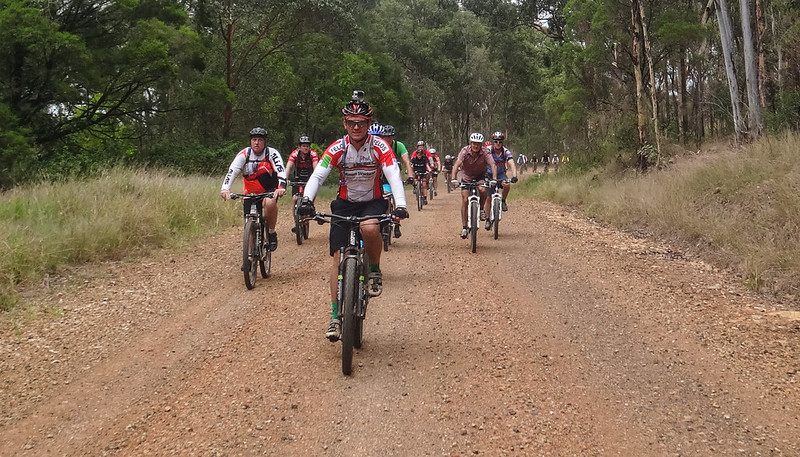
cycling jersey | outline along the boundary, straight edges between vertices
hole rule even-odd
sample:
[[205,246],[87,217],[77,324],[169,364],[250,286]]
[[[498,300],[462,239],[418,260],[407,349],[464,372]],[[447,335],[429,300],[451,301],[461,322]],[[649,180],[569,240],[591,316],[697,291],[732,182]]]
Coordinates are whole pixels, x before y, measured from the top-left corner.
[[492,159],[491,154],[487,147],[481,147],[477,153],[472,153],[470,144],[461,149],[457,157],[461,162],[462,180],[466,182],[483,179],[486,167],[492,163]]
[[[498,151],[493,148],[490,149],[490,153],[493,160],[497,169],[498,178],[506,173],[506,165],[508,160],[513,160],[513,156],[510,150],[504,146],[502,146],[502,150]],[[486,171],[487,175],[491,176],[491,168],[487,167]]]
[[238,174],[242,172],[244,185],[244,193],[261,193],[273,191],[277,188],[286,188],[286,175],[284,165],[280,154],[276,149],[269,147],[265,148],[261,155],[255,155],[249,146],[239,152],[232,162],[222,184],[222,190],[230,190],[233,182]]
[[386,175],[396,202],[397,207],[406,207],[405,195],[397,161],[388,143],[376,135],[368,135],[364,145],[358,150],[351,144],[348,136],[334,142],[327,148],[320,161],[310,178],[305,189],[304,196],[313,200],[318,190],[333,168],[337,168],[340,175],[338,198],[352,202],[364,202],[382,198],[382,188],[380,184],[381,170]]
[[455,162],[455,159],[451,158],[452,159],[446,159],[443,164],[444,170],[449,173],[451,172]]
[[295,180],[304,182],[307,181],[313,171],[313,163],[319,160],[316,151],[310,149],[308,154],[304,158],[299,149],[295,149],[290,155],[287,161],[289,163],[294,163],[295,176]]
[[391,145],[397,159],[399,159],[404,155],[408,154],[407,148],[406,147],[403,143],[396,140],[393,140]]
[[430,159],[428,151],[421,153],[418,151],[413,151],[410,161],[412,167],[415,174],[423,176],[427,174],[431,159]]

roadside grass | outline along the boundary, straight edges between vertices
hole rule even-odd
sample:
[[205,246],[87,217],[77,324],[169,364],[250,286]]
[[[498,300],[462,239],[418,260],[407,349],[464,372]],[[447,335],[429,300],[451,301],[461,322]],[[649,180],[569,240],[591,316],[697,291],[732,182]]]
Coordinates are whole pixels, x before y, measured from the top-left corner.
[[526,180],[521,193],[531,197],[579,207],[589,216],[624,229],[639,232],[643,231],[680,245],[688,251],[697,253],[718,267],[730,270],[741,276],[743,282],[751,289],[794,297],[800,287],[800,152],[797,133],[787,133],[775,138],[768,138],[742,149],[717,151],[677,156],[668,167],[643,174],[630,172],[622,174],[594,170],[580,175],[561,174]]
[[[170,248],[242,223],[241,202],[222,201],[219,195],[221,177],[177,176],[162,172],[116,168],[94,178],[22,186],[0,194],[0,311],[9,311],[17,306],[20,298],[19,291],[46,283],[63,268],[101,261],[141,257],[154,249]],[[283,198],[280,203],[282,216],[291,213],[291,198]],[[241,191],[240,179],[234,186],[234,190]],[[325,188],[322,198],[334,190]]]

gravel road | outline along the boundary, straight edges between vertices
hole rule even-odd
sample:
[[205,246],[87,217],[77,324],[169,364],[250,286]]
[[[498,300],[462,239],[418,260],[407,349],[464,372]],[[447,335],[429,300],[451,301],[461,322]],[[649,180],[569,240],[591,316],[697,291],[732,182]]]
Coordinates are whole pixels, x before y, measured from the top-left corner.
[[497,241],[481,229],[475,255],[459,237],[459,196],[443,192],[403,224],[404,234],[383,257],[384,295],[370,302],[362,349],[355,352],[353,376],[341,375],[340,346],[323,338],[329,317],[327,227],[312,225],[310,240],[296,246],[285,214],[279,226],[280,245],[273,257],[273,275],[246,291],[239,271],[241,227],[233,227],[180,252],[164,252],[142,260],[106,264],[51,281],[51,293],[37,299],[64,312],[14,329],[4,315],[0,355],[0,456],[356,456],[800,456],[800,304],[791,296],[781,302],[751,293],[734,277],[657,240],[636,237],[596,224],[570,209],[537,201],[510,200]]

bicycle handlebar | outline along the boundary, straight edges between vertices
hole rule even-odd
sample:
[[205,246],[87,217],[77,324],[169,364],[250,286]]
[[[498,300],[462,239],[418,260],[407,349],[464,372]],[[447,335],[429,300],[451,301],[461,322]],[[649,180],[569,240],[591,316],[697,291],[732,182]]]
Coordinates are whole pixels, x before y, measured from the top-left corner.
[[331,223],[333,219],[350,222],[350,223],[359,224],[367,220],[376,219],[380,222],[387,222],[392,220],[393,216],[390,214],[383,213],[378,215],[356,216],[345,216],[331,213],[317,212],[312,218],[321,223]]
[[275,197],[273,192],[266,192],[264,193],[255,193],[249,194],[235,193],[231,193],[230,195],[231,201],[239,198],[250,199],[256,199],[271,198]]

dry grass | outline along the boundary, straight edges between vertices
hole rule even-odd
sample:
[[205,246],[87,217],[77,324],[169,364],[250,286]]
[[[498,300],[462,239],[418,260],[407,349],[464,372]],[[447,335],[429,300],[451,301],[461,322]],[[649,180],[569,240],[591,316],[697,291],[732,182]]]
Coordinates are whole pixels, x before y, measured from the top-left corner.
[[678,157],[665,169],[644,174],[612,175],[599,171],[583,175],[547,179],[531,187],[530,192],[535,196],[584,208],[588,215],[629,230],[646,231],[660,238],[667,239],[701,255],[723,268],[727,268],[741,275],[744,282],[754,289],[793,296],[800,287],[800,154],[797,135],[790,133],[777,138],[766,139],[749,147],[733,151],[728,148]]

